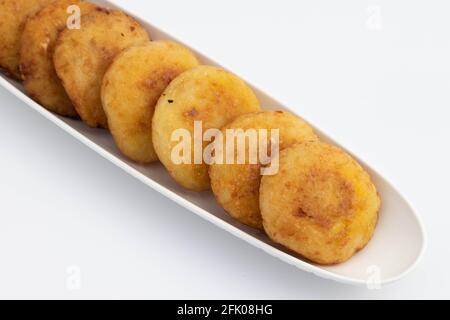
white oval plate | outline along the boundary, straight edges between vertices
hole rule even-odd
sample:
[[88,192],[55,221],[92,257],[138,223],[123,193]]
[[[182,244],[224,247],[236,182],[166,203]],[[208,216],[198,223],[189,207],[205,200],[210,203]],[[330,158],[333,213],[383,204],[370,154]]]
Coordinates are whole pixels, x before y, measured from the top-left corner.
[[[137,179],[208,221],[272,255],[302,270],[314,273],[318,276],[348,284],[367,285],[373,282],[381,285],[393,282],[403,277],[416,266],[424,252],[426,239],[424,229],[419,217],[402,195],[381,175],[350,152],[363,166],[370,173],[379,192],[383,203],[377,228],[373,238],[366,248],[358,253],[351,259],[343,264],[332,266],[318,266],[306,261],[280,246],[273,243],[265,234],[247,227],[230,218],[216,203],[211,193],[196,193],[185,190],[177,185],[169,176],[160,163],[144,166],[129,161],[121,155],[108,132],[104,130],[89,128],[80,121],[68,119],[54,115],[25,95],[21,85],[1,75],[0,84],[9,91],[45,117]],[[264,109],[290,110],[282,104],[257,88],[252,86]],[[147,22],[136,17],[149,32],[154,40],[163,39],[170,39],[183,43]],[[204,64],[220,65],[192,48]],[[91,1],[106,7],[124,10],[106,0]],[[339,145],[320,130],[315,127],[317,133],[323,140]]]

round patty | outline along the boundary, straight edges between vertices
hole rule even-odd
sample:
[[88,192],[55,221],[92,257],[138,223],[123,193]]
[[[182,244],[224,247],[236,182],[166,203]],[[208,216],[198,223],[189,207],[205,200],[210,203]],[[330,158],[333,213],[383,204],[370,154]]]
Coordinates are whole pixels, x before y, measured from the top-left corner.
[[153,147],[152,138],[152,120],[156,104],[162,93],[173,79],[181,73],[198,65],[198,61],[190,50],[172,41],[156,41],[143,46],[132,47],[127,49],[117,57],[107,71],[103,80],[102,93],[102,103],[108,119],[108,124],[112,134],[121,152],[129,158],[137,162],[146,163],[154,161],[158,159]]
[[74,105],[77,112],[85,123],[92,127],[100,127],[107,128],[107,119],[101,104],[101,87],[104,74],[116,55],[126,48],[136,45],[143,45],[150,40],[146,30],[142,27],[132,18],[120,11],[97,8],[94,12],[82,17],[81,24],[81,29],[65,29],[58,38],[54,54],[54,65],[58,76],[62,81],[64,87]]
[[[259,189],[262,176],[261,170],[263,165],[267,165],[267,163],[261,163],[256,148],[254,148],[257,158],[257,163],[251,163],[250,156],[249,140],[247,139],[245,147],[245,163],[238,164],[238,153],[234,152],[234,160],[232,164],[226,163],[226,159],[222,159],[222,164],[211,164],[209,171],[212,189],[219,204],[233,217],[241,222],[254,228],[263,229],[262,220],[259,207]],[[282,150],[296,143],[307,141],[315,141],[318,139],[313,130],[305,121],[294,115],[288,112],[276,111],[264,111],[261,112],[243,115],[237,118],[221,130],[224,137],[223,146],[224,151],[228,141],[228,137],[226,131],[232,129],[236,130],[261,129],[267,130],[267,151],[270,151],[270,142],[271,134],[270,130],[279,129],[279,150]],[[255,146],[258,146],[263,137],[256,139]]]
[[282,151],[279,158],[280,170],[277,175],[263,177],[260,189],[260,206],[264,227],[270,238],[314,262],[321,264],[334,264],[346,261],[366,245],[372,236],[377,222],[380,205],[380,199],[370,177],[357,162],[339,148],[320,142],[308,142],[295,145]]
[[60,31],[65,30],[68,17],[71,15],[66,10],[72,5],[76,5],[80,8],[81,14],[85,14],[96,9],[96,6],[83,1],[71,0],[58,0],[43,9],[33,17],[28,19],[23,34],[21,42],[21,57],[20,61],[22,74],[26,91],[32,98],[49,110],[63,116],[76,117],[77,113],[58,77],[55,70],[53,62],[53,56],[56,40]]
[[[194,139],[194,123],[200,124],[200,128],[205,132],[209,129],[219,129],[240,115],[261,110],[259,103],[253,92],[241,79],[229,72],[222,69],[210,66],[200,66],[183,73],[170,83],[158,102],[153,119],[153,144],[159,159],[168,170],[171,175],[178,183],[186,188],[196,191],[202,191],[210,189],[210,181],[208,173],[208,166],[203,160],[202,153],[208,142],[201,143],[202,137]],[[178,162],[173,160],[173,152],[180,141],[173,141],[172,136],[175,131],[179,132],[181,128],[193,138],[189,150],[190,155],[183,154],[189,161]],[[201,152],[199,161],[195,161],[194,140],[198,140]]]

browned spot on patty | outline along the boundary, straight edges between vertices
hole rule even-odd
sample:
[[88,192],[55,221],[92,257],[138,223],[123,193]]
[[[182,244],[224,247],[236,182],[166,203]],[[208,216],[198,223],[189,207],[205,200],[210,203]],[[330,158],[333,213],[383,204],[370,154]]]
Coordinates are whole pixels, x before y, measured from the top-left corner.
[[305,211],[301,208],[299,208],[295,213],[296,216],[301,217],[303,218],[308,216]]
[[184,113],[184,116],[189,117],[194,117],[198,115],[200,113],[195,109],[197,108],[192,108],[191,110]]

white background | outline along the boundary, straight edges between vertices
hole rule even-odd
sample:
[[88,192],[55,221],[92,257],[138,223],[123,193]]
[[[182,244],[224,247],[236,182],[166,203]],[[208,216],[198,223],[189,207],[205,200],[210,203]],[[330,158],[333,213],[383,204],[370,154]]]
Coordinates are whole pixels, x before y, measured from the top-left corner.
[[[168,200],[127,175],[33,111],[0,88],[0,298],[294,298],[450,298],[450,182],[450,124],[450,6],[448,1],[355,0],[351,1],[237,0],[217,1],[203,0],[179,1],[171,0],[135,1],[115,0],[121,4],[208,55],[275,96],[367,161],[392,181],[409,198],[424,220],[429,236],[429,246],[422,262],[414,272],[399,282],[376,291],[338,284],[304,273],[273,258],[228,234]],[[81,271],[81,282],[79,288],[71,279]]]

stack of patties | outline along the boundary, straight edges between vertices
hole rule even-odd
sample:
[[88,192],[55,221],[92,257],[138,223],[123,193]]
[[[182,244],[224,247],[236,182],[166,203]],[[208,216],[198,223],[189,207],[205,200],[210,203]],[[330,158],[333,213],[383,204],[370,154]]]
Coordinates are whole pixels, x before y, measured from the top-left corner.
[[[307,122],[291,113],[280,111],[261,111],[260,103],[251,88],[236,75],[217,67],[202,65],[188,48],[171,41],[151,41],[148,33],[137,21],[121,11],[105,9],[81,0],[0,0],[0,68],[13,78],[23,82],[28,95],[50,111],[62,116],[80,118],[89,126],[109,129],[119,149],[130,161],[145,164],[159,160],[178,184],[194,192],[212,190],[218,202],[231,217],[244,224],[266,233],[275,242],[316,263],[333,264],[345,261],[366,245],[374,233],[380,207],[380,199],[368,173],[349,155],[337,147],[321,142]],[[227,136],[228,129],[244,133],[242,151],[235,142],[236,136]],[[250,146],[251,136],[247,130],[262,130],[268,134],[256,134],[256,149]],[[184,136],[188,137],[187,148],[179,147]],[[264,153],[260,153],[263,145],[267,147]]]

